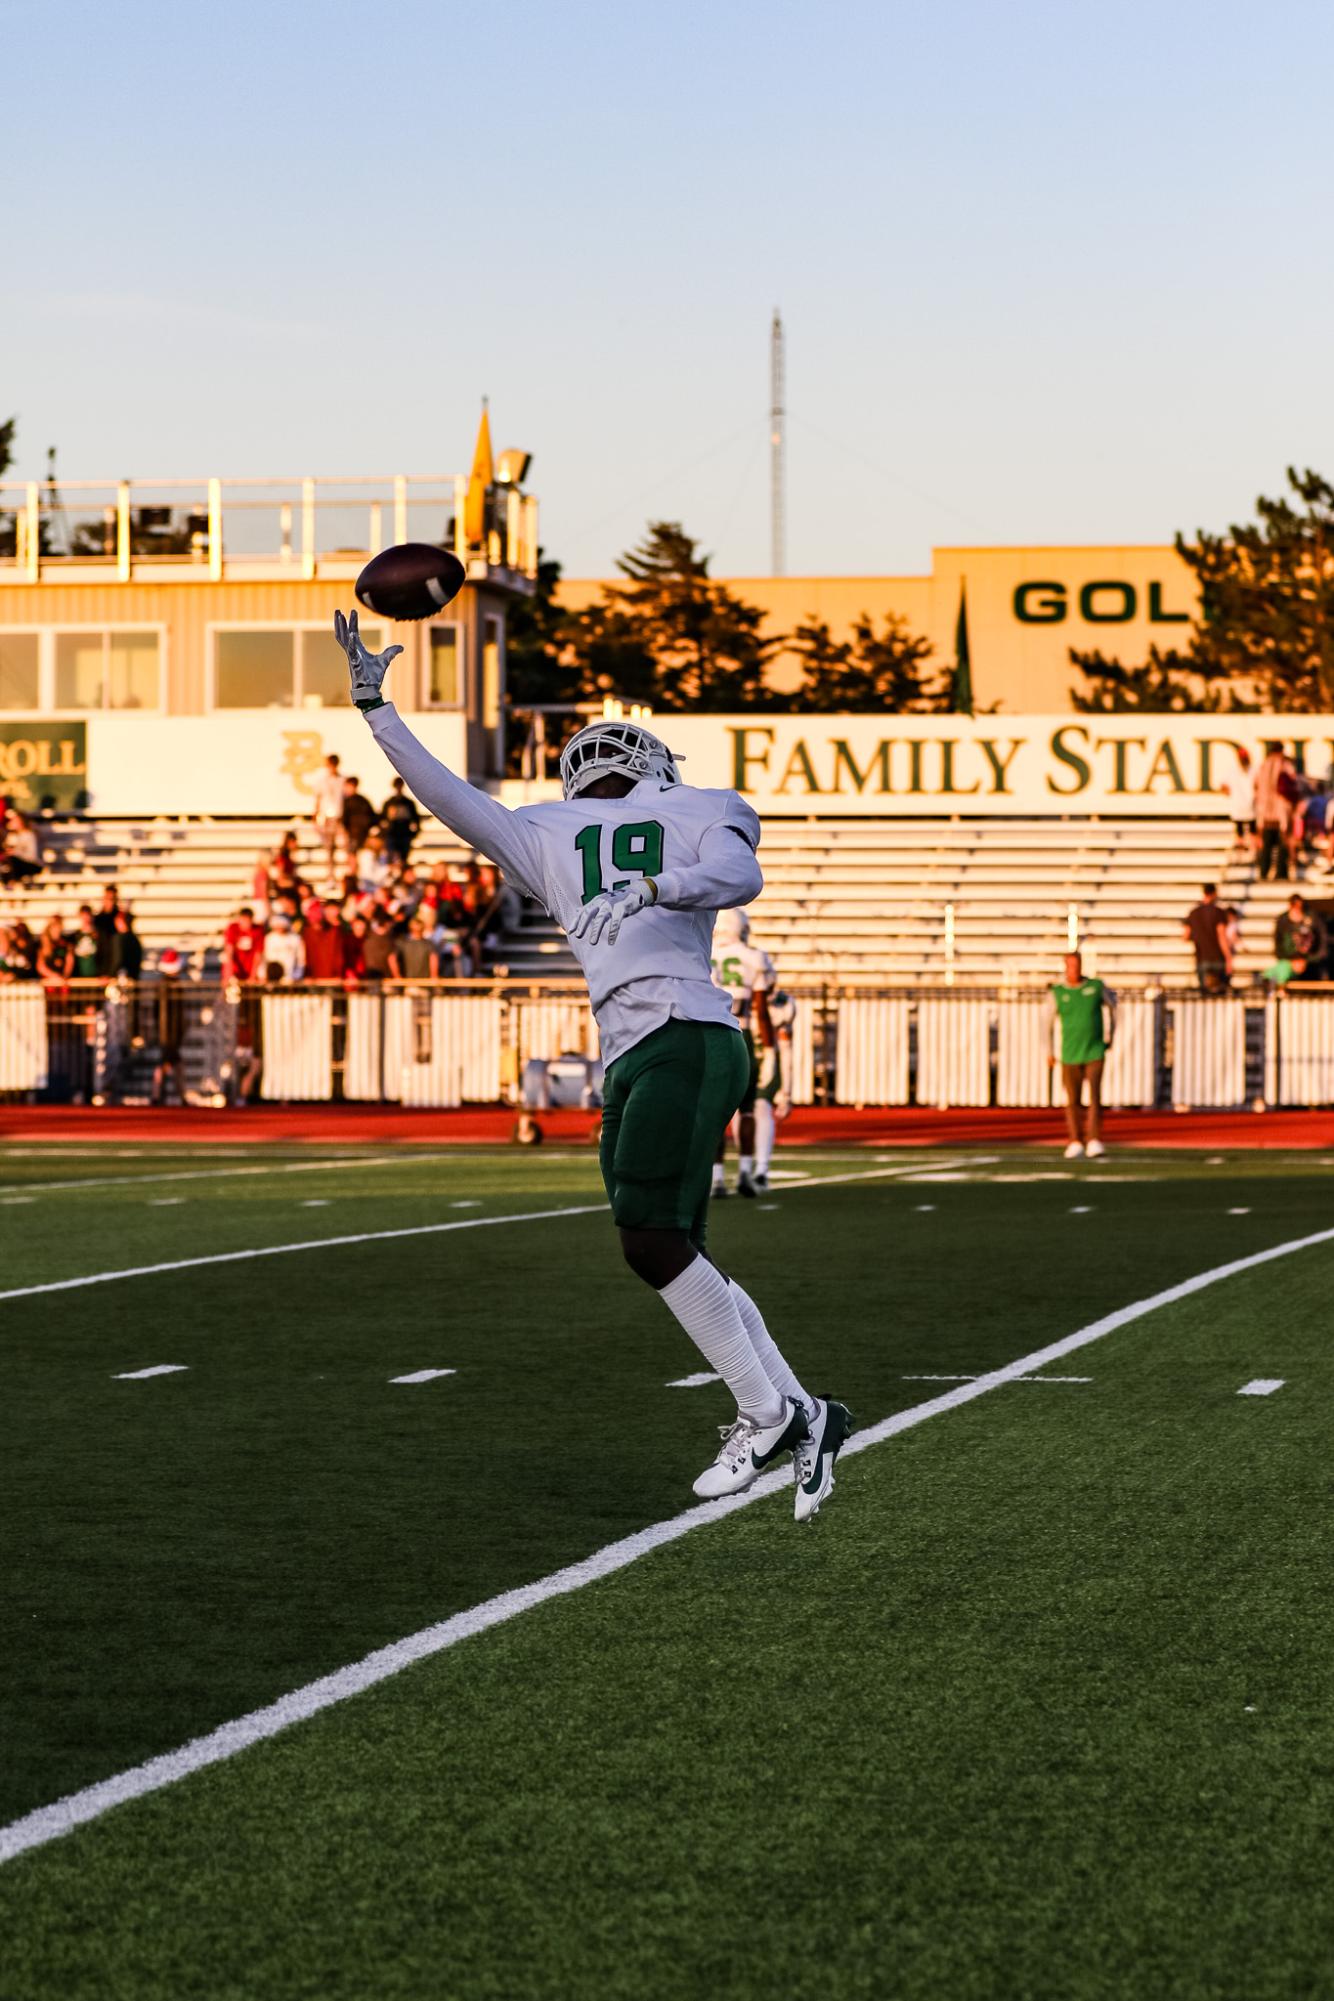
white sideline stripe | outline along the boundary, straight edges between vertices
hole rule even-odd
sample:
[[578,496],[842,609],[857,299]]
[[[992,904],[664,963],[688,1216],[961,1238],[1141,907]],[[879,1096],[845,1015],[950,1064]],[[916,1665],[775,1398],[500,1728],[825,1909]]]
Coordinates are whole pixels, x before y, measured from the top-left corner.
[[391,1384],[399,1384],[416,1385],[458,1373],[454,1368],[428,1368],[389,1379]]
[[1230,1215],[1236,1216],[1249,1214],[1251,1212],[1249,1207],[1230,1207],[1227,1212]]
[[121,1380],[137,1380],[160,1376],[170,1373],[186,1372],[189,1365],[177,1365],[159,1364],[137,1370],[116,1374],[112,1379]]
[[[459,1643],[539,1605],[605,1578],[651,1552],[776,1492],[792,1482],[791,1467],[766,1475],[742,1493],[697,1505],[672,1518],[653,1524],[537,1581],[499,1595],[389,1645],[186,1744],[40,1808],[0,1828],[0,1863],[58,1838],[115,1807],[155,1791],[228,1758]],[[1307,1249],[1334,1241],[1334,1227],[1223,1264],[1116,1311],[1009,1364],[891,1416],[850,1438],[843,1456],[863,1451],[1081,1348],[1150,1313],[1243,1272]]]
[[[422,1162],[454,1158],[436,1154],[419,1156],[399,1154],[362,1158],[353,1156],[332,1160],[326,1159],[218,1168],[178,1169],[156,1173],[79,1178],[26,1184],[28,1188],[42,1192],[76,1191],[119,1186],[131,1187],[161,1183],[292,1173],[304,1173]],[[9,1200],[27,1200],[28,1196],[11,1196]]]
[[686,1389],[708,1385],[723,1380],[718,1373],[700,1372],[667,1382],[666,1387]]
[[[899,1378],[904,1381],[965,1382],[975,1382],[982,1379],[977,1373],[944,1374],[910,1373]],[[1043,1374],[1031,1374],[1013,1377],[1014,1381],[1045,1382],[1065,1384],[1082,1384],[1091,1382],[1093,1378],[1085,1376],[1054,1376]]]
[[[0,1291],[0,1302],[93,1286],[109,1282],[267,1257],[480,1228],[608,1212],[605,1201],[532,1212],[462,1218],[452,1221],[210,1254],[139,1267],[124,1268]],[[787,1184],[789,1188],[836,1185],[849,1182],[896,1177],[905,1170],[891,1168],[858,1171],[834,1176],[812,1176]]]
[[1262,1379],[1253,1379],[1241,1387],[1236,1394],[1245,1396],[1268,1396],[1284,1385],[1285,1379]]

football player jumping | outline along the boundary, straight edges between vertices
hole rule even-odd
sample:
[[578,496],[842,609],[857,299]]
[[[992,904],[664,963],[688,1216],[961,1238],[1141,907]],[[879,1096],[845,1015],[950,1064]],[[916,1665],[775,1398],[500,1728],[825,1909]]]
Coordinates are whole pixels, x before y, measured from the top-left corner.
[[418,800],[456,834],[487,856],[564,927],[587,980],[607,1071],[599,1161],[626,1262],[654,1289],[737,1400],[737,1417],[724,1428],[718,1456],[693,1484],[706,1499],[738,1492],[790,1451],[796,1464],[796,1520],[812,1518],[833,1487],[835,1459],[852,1426],[845,1405],[807,1393],[776,1346],[754,1301],[707,1257],[705,1242],[712,1166],[719,1142],[749,1083],[749,1057],[727,997],[711,980],[710,942],[716,912],[754,899],[761,887],[758,817],[736,792],[685,787],[668,747],[638,723],[595,721],[572,736],[559,761],[565,799],[511,810],[448,770],[420,742],[380,691],[398,645],[372,655],[359,638],[355,613],[335,616],[334,632],[349,661],[353,694],[382,750]]

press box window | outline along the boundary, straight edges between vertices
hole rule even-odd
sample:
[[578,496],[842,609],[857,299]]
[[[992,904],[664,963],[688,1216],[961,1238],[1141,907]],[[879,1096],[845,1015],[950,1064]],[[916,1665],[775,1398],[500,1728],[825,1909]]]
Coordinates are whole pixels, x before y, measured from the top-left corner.
[[[348,662],[331,632],[323,628],[219,631],[214,634],[214,708],[234,709],[349,706],[350,698]],[[369,651],[380,652],[386,643],[384,629],[377,626],[363,626],[360,633]]]
[[95,710],[157,710],[161,704],[160,675],[161,651],[159,634],[151,632],[88,630],[57,632],[55,643],[55,704],[58,709]]
[[0,711],[36,709],[39,705],[39,635],[35,633],[13,633],[0,631]]
[[430,626],[425,706],[432,708],[459,708],[465,701],[463,638],[461,629],[457,624]]

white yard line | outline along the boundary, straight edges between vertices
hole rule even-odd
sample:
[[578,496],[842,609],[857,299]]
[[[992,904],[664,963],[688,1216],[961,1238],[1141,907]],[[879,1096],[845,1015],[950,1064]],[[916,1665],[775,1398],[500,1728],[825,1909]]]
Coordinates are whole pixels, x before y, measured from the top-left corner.
[[[402,1672],[406,1668],[552,1600],[608,1577],[654,1551],[779,1491],[793,1479],[790,1468],[766,1475],[743,1493],[699,1505],[603,1547],[586,1558],[423,1629],[195,1739],[0,1827],[0,1863],[58,1838],[117,1806],[154,1792],[220,1762]],[[1211,1269],[1115,1311],[1000,1368],[890,1416],[853,1436],[844,1450],[845,1457],[871,1448],[1118,1330],[1152,1312],[1248,1270],[1334,1240],[1333,1228],[1292,1240]]]
[[[292,1173],[303,1173],[395,1165],[424,1165],[437,1160],[455,1160],[455,1155],[406,1156],[402,1152],[384,1156],[254,1164],[219,1168],[179,1169],[152,1173],[25,1183],[24,1190],[35,1192],[71,1192],[120,1186],[129,1187],[154,1184]],[[8,1199],[29,1200],[32,1194],[25,1193]]]
[[[175,1260],[139,1267],[123,1268],[0,1291],[0,1301],[78,1289],[120,1280],[267,1257],[480,1228],[608,1212],[605,1201],[545,1210],[463,1218],[452,1221],[258,1247]],[[788,1190],[897,1177],[903,1170],[890,1168],[866,1170],[830,1176],[812,1176],[787,1184]]]
[[685,1389],[706,1386],[723,1380],[717,1373],[699,1372],[666,1382],[666,1387]]
[[1244,1396],[1267,1396],[1284,1386],[1285,1379],[1252,1379],[1240,1388],[1236,1394]]
[[458,1372],[452,1368],[428,1368],[405,1374],[389,1379],[391,1384],[416,1385],[452,1375]]
[[188,1372],[188,1365],[159,1364],[132,1371],[118,1373],[112,1379],[119,1380],[140,1380],[164,1375],[170,1373]]

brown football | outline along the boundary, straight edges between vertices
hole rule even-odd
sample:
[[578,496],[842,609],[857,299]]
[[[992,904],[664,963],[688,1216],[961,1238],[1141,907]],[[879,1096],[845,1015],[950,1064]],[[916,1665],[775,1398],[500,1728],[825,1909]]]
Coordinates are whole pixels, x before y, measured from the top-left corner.
[[358,577],[355,588],[356,599],[368,610],[394,621],[408,621],[428,618],[448,604],[457,594],[466,579],[463,565],[454,554],[438,546],[419,543],[405,543],[382,551],[365,566]]

